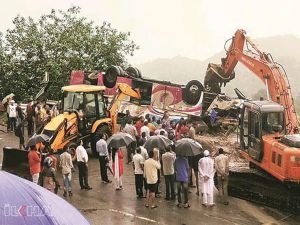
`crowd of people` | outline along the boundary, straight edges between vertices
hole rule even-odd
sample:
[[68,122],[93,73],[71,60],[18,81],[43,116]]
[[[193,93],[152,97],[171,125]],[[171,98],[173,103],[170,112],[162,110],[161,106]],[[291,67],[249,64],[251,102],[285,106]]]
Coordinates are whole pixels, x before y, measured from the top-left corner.
[[19,139],[19,149],[25,149],[24,140],[24,125],[25,119],[27,122],[27,133],[29,138],[36,132],[44,127],[47,123],[51,121],[51,119],[59,114],[59,112],[55,104],[52,108],[48,105],[39,101],[34,102],[32,98],[26,106],[26,108],[22,108],[20,102],[15,103],[14,96],[11,96],[5,104],[7,111],[7,132],[14,132]]
[[[210,153],[207,149],[202,154],[188,157],[177,155],[174,150],[175,146],[174,144],[167,146],[163,149],[154,148],[152,149],[146,149],[144,145],[151,136],[158,135],[162,135],[175,142],[184,137],[195,139],[195,125],[189,120],[180,119],[177,123],[171,121],[167,111],[161,119],[152,118],[148,115],[141,117],[133,124],[133,118],[127,112],[125,121],[122,127],[122,132],[129,134],[135,141],[127,146],[127,163],[132,165],[135,179],[135,190],[137,198],[146,198],[145,207],[157,208],[155,198],[161,194],[161,177],[164,176],[165,186],[165,200],[169,201],[173,201],[177,199],[177,206],[180,208],[190,208],[189,193],[193,188],[197,188],[196,194],[202,197],[202,204],[206,207],[212,207],[215,205],[213,192],[217,181],[219,193],[224,204],[228,205],[228,197],[227,190],[229,171],[228,158],[221,147],[217,156],[213,160]],[[79,182],[81,189],[91,190],[88,179],[88,162],[89,158],[81,140],[75,150],[75,155],[71,155],[70,147],[65,147],[63,154],[60,155],[57,164],[57,159],[50,154],[44,161],[42,171],[40,171],[41,157],[34,145],[28,154],[29,160],[30,170],[33,182],[38,183],[38,182],[50,191],[56,192],[60,185],[57,180],[56,173],[58,164],[61,169],[63,178],[64,196],[72,196],[72,188],[71,181],[74,168],[73,162],[76,161],[79,174]],[[101,181],[105,184],[112,183],[108,175],[109,171],[113,176],[115,190],[119,191],[123,189],[122,176],[124,172],[123,163],[124,154],[122,148],[110,148],[107,143],[107,136],[104,134],[100,134],[96,143],[96,151],[98,155]]]
[[33,99],[30,99],[29,103],[27,104],[25,109],[22,109],[21,106],[20,102],[16,103],[12,96],[7,102],[5,105],[7,110],[7,132],[12,132],[16,130],[17,125],[19,122],[17,121],[23,121],[26,119],[28,123],[28,135],[31,136],[34,132],[36,130],[48,123],[51,119],[59,114],[58,110],[56,106],[51,107],[45,103],[38,101],[33,101]]

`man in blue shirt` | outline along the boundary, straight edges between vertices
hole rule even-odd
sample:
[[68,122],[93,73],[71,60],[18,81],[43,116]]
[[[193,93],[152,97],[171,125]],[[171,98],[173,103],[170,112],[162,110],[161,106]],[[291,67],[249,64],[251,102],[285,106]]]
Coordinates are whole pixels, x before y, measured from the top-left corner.
[[184,208],[189,208],[190,206],[188,202],[188,181],[189,169],[188,160],[186,157],[180,156],[178,155],[175,161],[174,168],[175,166],[176,176],[177,185],[178,199],[178,203],[177,205],[180,209],[182,206],[182,198],[181,194],[183,191],[184,199]]

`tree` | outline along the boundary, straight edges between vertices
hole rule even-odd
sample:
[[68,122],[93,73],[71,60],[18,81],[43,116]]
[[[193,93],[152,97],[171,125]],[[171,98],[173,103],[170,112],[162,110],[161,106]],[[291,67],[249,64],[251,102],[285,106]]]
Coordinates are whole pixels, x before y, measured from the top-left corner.
[[4,94],[4,84],[5,72],[6,60],[4,47],[3,40],[3,36],[1,32],[0,35],[0,96],[3,96]]
[[132,55],[138,47],[133,41],[129,39],[130,33],[120,32],[113,28],[110,23],[103,22],[102,26],[96,26],[92,21],[88,21],[86,17],[80,17],[80,7],[71,7],[67,11],[57,10],[53,10],[47,15],[43,15],[36,21],[29,17],[27,19],[21,16],[17,16],[13,21],[14,27],[7,31],[3,44],[4,53],[2,54],[0,49],[0,57],[4,54],[7,64],[4,69],[4,75],[2,80],[5,84],[2,91],[3,95],[9,94],[13,88],[15,95],[21,100],[25,100],[30,96],[34,96],[38,91],[45,72],[48,72],[52,84],[49,90],[48,96],[52,99],[58,99],[61,87],[69,82],[71,70],[83,70],[87,71],[104,70],[110,65],[114,65],[127,66],[126,56]]

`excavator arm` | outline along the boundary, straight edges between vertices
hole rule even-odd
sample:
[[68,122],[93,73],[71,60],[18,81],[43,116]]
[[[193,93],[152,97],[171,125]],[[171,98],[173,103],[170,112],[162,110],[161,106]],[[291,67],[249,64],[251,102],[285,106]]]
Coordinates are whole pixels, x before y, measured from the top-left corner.
[[108,113],[109,112],[112,124],[112,131],[113,133],[117,132],[117,124],[118,110],[119,106],[126,96],[128,96],[139,99],[141,98],[139,91],[135,90],[127,84],[123,83],[119,83],[118,86],[118,88],[114,96],[108,109]]
[[[261,81],[265,83],[267,91],[267,95],[269,99],[282,105],[285,107],[285,115],[287,130],[288,133],[297,133],[299,124],[297,118],[291,90],[287,76],[282,66],[274,61],[271,55],[260,51],[254,43],[246,36],[246,32],[243,30],[237,30],[227,51],[227,56],[221,60],[222,64],[221,65],[215,64],[209,64],[204,83],[205,87],[212,91],[216,90],[216,84],[220,87],[223,82],[225,84],[235,77],[234,69],[238,62],[242,64],[255,74]],[[221,89],[217,89],[219,93]]]

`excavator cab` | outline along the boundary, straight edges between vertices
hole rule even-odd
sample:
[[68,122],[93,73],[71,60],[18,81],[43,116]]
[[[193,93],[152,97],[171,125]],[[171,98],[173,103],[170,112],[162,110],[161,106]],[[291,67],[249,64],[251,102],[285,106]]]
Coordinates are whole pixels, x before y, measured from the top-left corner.
[[284,134],[285,130],[284,117],[284,108],[283,106],[271,101],[250,101],[244,103],[241,113],[240,128],[240,137],[241,149],[246,152],[247,152],[250,157],[259,162],[261,162],[264,155],[263,136],[267,135],[271,136],[275,136],[277,134]]
[[274,134],[278,132],[280,132],[280,134],[283,130],[283,126],[284,116],[283,112],[265,112],[267,113],[262,113],[262,133],[263,135],[268,134]]

